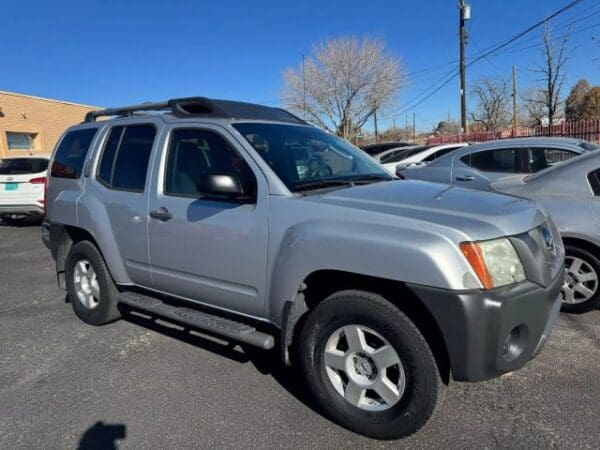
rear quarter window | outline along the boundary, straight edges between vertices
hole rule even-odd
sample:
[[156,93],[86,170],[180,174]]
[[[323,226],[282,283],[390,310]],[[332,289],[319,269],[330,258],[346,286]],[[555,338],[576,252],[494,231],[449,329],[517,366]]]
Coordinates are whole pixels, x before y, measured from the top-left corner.
[[588,174],[588,180],[591,188],[595,196],[600,196],[600,169],[596,169]]
[[75,130],[67,133],[60,143],[55,153],[51,169],[51,176],[57,178],[77,179],[81,176],[85,159],[92,141],[97,132],[98,128],[86,128],[88,129]]

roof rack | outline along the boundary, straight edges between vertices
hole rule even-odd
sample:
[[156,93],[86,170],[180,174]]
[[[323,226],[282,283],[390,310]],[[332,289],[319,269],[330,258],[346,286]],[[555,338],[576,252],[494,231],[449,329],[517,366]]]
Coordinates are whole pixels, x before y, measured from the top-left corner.
[[281,108],[271,107],[257,104],[225,100],[218,100],[201,97],[187,97],[158,102],[150,102],[134,105],[91,111],[85,115],[84,122],[94,122],[97,118],[110,116],[129,117],[140,112],[149,111],[167,111],[177,117],[203,117],[237,119],[264,120],[306,124],[306,122],[293,114]]

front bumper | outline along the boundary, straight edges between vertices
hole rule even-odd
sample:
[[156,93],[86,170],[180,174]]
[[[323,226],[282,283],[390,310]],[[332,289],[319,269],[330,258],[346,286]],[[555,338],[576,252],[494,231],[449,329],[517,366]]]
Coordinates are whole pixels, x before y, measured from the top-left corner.
[[423,301],[435,318],[445,340],[448,351],[453,378],[459,381],[483,381],[520,368],[539,353],[550,334],[560,312],[563,277],[562,273],[547,287],[528,282],[490,290],[453,291],[415,285],[409,285],[413,292]]
[[36,204],[32,204],[30,205],[0,205],[0,217],[21,218],[31,216],[44,215],[44,208]]

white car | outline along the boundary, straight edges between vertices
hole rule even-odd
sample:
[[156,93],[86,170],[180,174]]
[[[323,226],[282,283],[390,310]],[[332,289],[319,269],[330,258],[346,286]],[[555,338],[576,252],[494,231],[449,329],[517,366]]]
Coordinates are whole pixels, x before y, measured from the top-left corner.
[[407,147],[406,149],[410,149],[410,152],[392,154],[388,153],[381,158],[380,161],[386,170],[395,175],[396,173],[396,167],[399,165],[407,167],[424,164],[426,164],[454,150],[467,146],[469,143],[454,143],[450,144],[447,144],[431,146],[426,145],[422,146]]
[[27,157],[8,157],[0,160],[0,219],[6,223],[15,223],[27,217],[34,216],[42,217],[44,213],[44,201],[49,159],[47,156],[29,156]]

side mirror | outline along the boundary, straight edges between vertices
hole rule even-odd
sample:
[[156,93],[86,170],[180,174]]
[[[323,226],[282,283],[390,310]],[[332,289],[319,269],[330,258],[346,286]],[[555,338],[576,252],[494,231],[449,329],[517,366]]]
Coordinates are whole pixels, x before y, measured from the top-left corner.
[[244,198],[245,194],[239,178],[235,175],[231,174],[224,174],[206,173],[202,175],[200,182],[199,191],[208,197],[229,200]]

